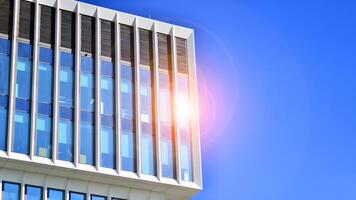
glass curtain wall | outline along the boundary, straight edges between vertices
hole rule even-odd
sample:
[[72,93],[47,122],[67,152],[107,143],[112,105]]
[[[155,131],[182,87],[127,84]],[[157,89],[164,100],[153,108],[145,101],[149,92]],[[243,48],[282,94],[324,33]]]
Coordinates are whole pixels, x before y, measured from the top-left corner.
[[8,112],[9,90],[9,82],[11,63],[10,64],[11,56],[10,58],[11,50],[11,40],[6,39],[4,38],[0,38],[0,93],[0,128],[0,141],[0,150],[7,150],[7,124]]
[[36,155],[42,157],[51,158],[52,154],[52,110],[53,88],[53,49],[42,47],[41,46],[40,51],[38,69],[38,110],[36,132]]

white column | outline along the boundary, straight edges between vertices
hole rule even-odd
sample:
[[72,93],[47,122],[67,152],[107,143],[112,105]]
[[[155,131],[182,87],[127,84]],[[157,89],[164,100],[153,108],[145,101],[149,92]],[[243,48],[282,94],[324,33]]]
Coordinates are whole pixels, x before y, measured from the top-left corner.
[[191,122],[192,126],[191,125],[192,150],[193,172],[193,180],[198,186],[203,187],[202,176],[201,152],[200,134],[199,123],[199,104],[198,97],[197,76],[196,69],[195,50],[194,33],[193,31],[187,40],[187,46],[188,64],[189,82],[190,102],[193,109],[191,118]]
[[115,24],[115,61],[114,59],[115,67],[115,105],[116,103],[115,110],[115,118],[116,146],[116,163],[117,171],[120,175],[121,169],[121,146],[120,142],[121,125],[120,104],[120,55],[121,51],[120,46],[120,30],[119,17],[119,13],[116,13]]
[[179,184],[181,181],[181,174],[180,153],[180,141],[178,124],[177,105],[178,90],[177,89],[177,60],[176,53],[175,30],[173,25],[171,31],[170,35],[171,41],[172,65],[172,73],[173,83],[172,87],[173,89],[173,109],[172,107],[174,121],[173,128],[174,126],[175,149],[175,153],[176,153],[175,157],[176,161],[176,170],[177,180]]
[[57,138],[58,134],[59,114],[59,86],[60,60],[59,54],[60,38],[60,15],[59,4],[59,0],[57,0],[55,10],[55,33],[54,54],[54,88],[53,109],[54,107],[53,116],[53,124],[52,151],[52,158],[54,162],[56,161],[57,157]]
[[161,157],[161,141],[160,126],[160,122],[159,101],[159,76],[158,69],[159,65],[158,60],[158,43],[157,39],[156,22],[154,22],[153,27],[152,33],[153,49],[153,74],[154,72],[153,79],[153,84],[154,88],[153,89],[155,97],[156,97],[153,106],[156,119],[154,120],[156,124],[152,124],[156,127],[156,135],[155,140],[156,154],[157,176],[160,181],[162,176],[161,170],[162,172]]
[[138,19],[139,18],[135,17],[133,30],[134,32],[134,68],[135,76],[134,74],[135,81],[134,79],[135,85],[135,97],[134,95],[135,101],[136,121],[135,126],[136,124],[136,152],[137,174],[140,178],[141,174],[141,135],[140,116],[141,118],[140,111],[140,70],[139,63],[140,65],[139,50],[139,34],[137,24]]
[[19,7],[20,1],[18,0],[14,0],[13,23],[12,36],[11,63],[11,67],[10,84],[10,88],[8,114],[9,112],[8,119],[8,128],[7,147],[7,151],[9,155],[12,150],[12,145],[14,129],[14,118],[15,112],[16,106],[15,108],[16,88],[16,80],[17,52],[18,48],[17,41],[18,25],[19,11]]
[[95,145],[96,149],[94,150],[95,154],[96,168],[99,169],[100,165],[100,155],[101,151],[100,147],[101,133],[101,84],[101,78],[100,73],[101,75],[100,60],[101,49],[100,32],[100,28],[99,9],[96,10],[95,29],[95,95],[96,101],[95,99],[96,104],[95,105],[96,109],[95,116]]
[[32,160],[36,152],[35,150],[36,140],[36,130],[37,114],[38,94],[37,96],[38,90],[38,68],[39,52],[39,48],[38,44],[39,40],[40,16],[40,6],[38,2],[39,1],[36,1],[35,6],[34,27],[33,49],[33,55],[32,62],[33,60],[32,75],[32,84],[31,115],[31,119],[30,150],[30,156]]
[[74,162],[76,166],[78,166],[79,160],[79,147],[80,121],[80,54],[81,40],[80,42],[81,37],[80,32],[81,34],[81,26],[80,21],[81,23],[80,16],[80,10],[79,3],[77,3],[76,14],[76,25],[75,46],[75,93],[74,120],[74,125],[75,129],[74,134]]

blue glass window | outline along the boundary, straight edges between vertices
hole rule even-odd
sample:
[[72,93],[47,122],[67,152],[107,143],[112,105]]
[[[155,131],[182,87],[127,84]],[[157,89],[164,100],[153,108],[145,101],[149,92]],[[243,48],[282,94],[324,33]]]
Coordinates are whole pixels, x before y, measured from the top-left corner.
[[80,153],[79,162],[84,164],[95,165],[94,155],[95,151],[94,121],[95,101],[95,86],[94,71],[94,67],[93,58],[89,57],[82,56],[81,59],[80,89],[80,97],[81,101],[80,106],[81,112],[80,139]]
[[69,200],[86,200],[86,195],[82,193],[70,192],[69,196]]
[[111,128],[102,127],[101,132],[101,165],[102,167],[111,168],[115,168],[115,135],[113,129]]
[[43,198],[42,192],[42,188],[41,187],[29,186],[27,185],[25,190],[26,200],[42,200]]
[[193,181],[192,170],[191,145],[190,124],[190,111],[188,77],[183,76],[178,78],[177,85],[178,92],[177,101],[177,112],[178,120],[177,120],[179,132],[180,142],[180,151],[181,173],[181,179],[185,181]]
[[38,69],[38,82],[39,80],[38,89],[38,111],[36,133],[36,155],[42,157],[51,158],[51,152],[52,140],[51,135],[52,131],[52,122],[51,124],[52,116],[52,106],[53,84],[53,50],[51,49],[40,47],[40,57]]
[[51,129],[52,125],[52,118],[44,115],[38,115],[37,120],[37,124],[36,144],[36,155],[39,156],[49,158],[51,157],[51,143],[52,133]]
[[15,124],[13,144],[13,151],[18,153],[29,154],[29,149],[30,127],[30,115],[31,89],[32,61],[32,45],[23,43],[18,43],[18,57],[16,69],[17,70],[16,87],[16,103]]
[[115,168],[115,136],[114,115],[115,111],[114,104],[114,100],[115,92],[114,88],[113,67],[113,63],[108,61],[103,60],[101,63],[101,98],[101,116],[102,120],[101,143],[101,166],[109,168]]
[[0,150],[6,150],[7,146],[7,109],[4,109],[0,107],[0,126],[3,128],[0,128]]
[[92,124],[85,122],[82,121],[81,123],[80,130],[80,153],[79,162],[83,164],[95,165],[94,160],[94,135],[94,127]]
[[59,124],[58,143],[58,158],[59,160],[70,161],[70,162],[73,161],[73,123],[72,121],[61,118],[60,117]]
[[30,130],[30,117],[29,113],[26,112],[16,111],[15,116],[15,131],[13,145],[13,151],[17,153],[28,154],[29,154],[29,150]]
[[60,57],[61,61],[59,62],[61,63],[60,70],[60,94],[59,101],[61,106],[72,107],[73,107],[74,103],[74,59],[73,54],[64,52],[61,52]]
[[174,149],[174,145],[173,141],[174,141],[172,121],[171,96],[171,89],[170,78],[168,73],[160,72],[159,75],[159,107],[160,117],[159,124],[160,122],[161,140],[161,146],[162,168],[162,176],[168,178],[175,178],[175,168]]
[[65,195],[63,194],[65,194],[64,191],[55,189],[48,189],[48,200],[64,200]]
[[60,109],[59,107],[60,113],[59,118],[60,118],[59,122],[58,145],[58,159],[61,160],[68,161],[72,162],[74,158],[73,157],[73,136],[74,131],[73,127],[74,111],[73,113],[74,107],[74,92],[75,88],[74,77],[74,58],[73,54],[65,52],[60,52],[60,72],[59,76],[60,82],[60,92],[59,99]]
[[140,71],[140,108],[141,136],[142,134],[141,144],[142,170],[142,174],[155,175],[156,171],[155,166],[155,157],[154,152],[155,154],[154,141],[154,134],[152,122],[153,122],[152,107],[152,88],[151,73],[150,69],[142,68],[141,66]]
[[122,170],[136,172],[136,156],[135,147],[134,118],[134,79],[133,75],[134,69],[130,66],[122,64],[121,67],[121,83],[120,87],[121,107],[121,150]]
[[80,80],[81,100],[81,110],[89,111],[90,112],[94,112],[95,108],[94,85],[95,85],[94,78],[93,63],[93,59],[90,57],[81,57],[81,71]]
[[2,127],[0,130],[0,150],[6,150],[7,148],[6,142],[7,140],[7,110],[8,102],[9,88],[10,66],[10,58],[11,44],[11,40],[0,38],[0,92],[0,127]]
[[106,197],[94,195],[91,195],[91,200],[106,200]]
[[3,200],[20,200],[20,184],[5,182],[3,182]]

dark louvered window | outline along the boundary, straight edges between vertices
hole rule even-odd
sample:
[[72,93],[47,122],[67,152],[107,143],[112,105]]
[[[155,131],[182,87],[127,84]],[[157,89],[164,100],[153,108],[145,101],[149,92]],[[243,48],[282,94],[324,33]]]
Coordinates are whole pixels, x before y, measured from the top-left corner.
[[147,30],[143,30],[141,29],[139,30],[140,56],[140,64],[151,66],[152,66],[153,56],[153,48],[152,39],[152,32]]
[[95,18],[87,16],[82,15],[81,18],[81,50],[85,52],[92,53],[94,53],[95,45]]
[[178,38],[176,38],[176,44],[177,62],[177,70],[179,73],[183,73],[187,74],[188,72],[187,54],[187,44],[186,39]]
[[128,61],[133,63],[134,59],[134,47],[133,40],[134,42],[133,28],[129,26],[124,25],[120,25],[120,29],[121,53],[121,60],[123,60]]
[[167,70],[171,68],[171,49],[170,36],[168,35],[158,33],[157,35],[158,43],[158,48],[159,64],[159,68],[163,69],[167,69]]
[[11,38],[12,29],[12,25],[13,7],[13,0],[0,0],[0,33],[6,34],[10,36]]
[[50,7],[45,6],[41,6],[41,12],[40,31],[40,42],[47,43],[53,45],[54,45],[55,29],[55,9]]
[[26,39],[32,40],[33,39],[34,27],[34,13],[35,9],[34,7],[34,3],[29,2],[24,0],[21,0],[20,3],[20,9],[19,28],[19,37]]
[[63,11],[62,9],[61,14],[61,46],[64,47],[74,50],[75,46],[75,13],[74,13],[67,11]]
[[115,30],[114,23],[109,21],[103,20],[101,20],[101,55],[114,58],[114,53]]

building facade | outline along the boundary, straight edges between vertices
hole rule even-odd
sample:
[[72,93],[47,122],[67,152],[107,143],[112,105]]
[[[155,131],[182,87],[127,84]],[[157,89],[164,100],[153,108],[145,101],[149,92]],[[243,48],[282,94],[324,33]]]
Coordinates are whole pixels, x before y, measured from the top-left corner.
[[195,59],[194,32],[190,29],[79,2],[72,0],[0,0],[0,181],[1,187],[0,196],[2,200],[176,200],[189,199],[202,189],[202,180],[198,112],[197,85]]

